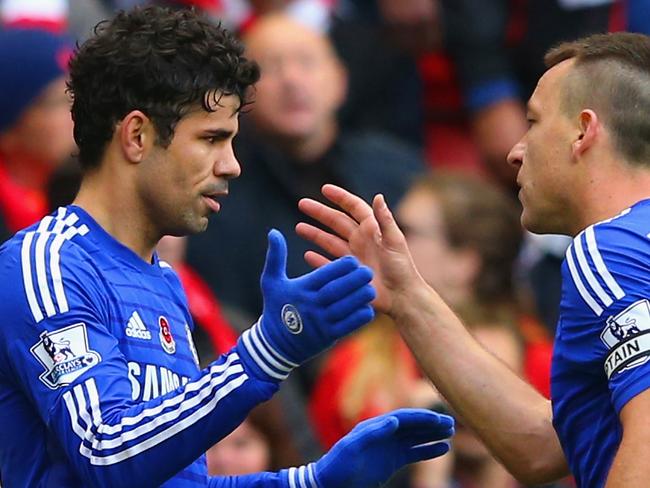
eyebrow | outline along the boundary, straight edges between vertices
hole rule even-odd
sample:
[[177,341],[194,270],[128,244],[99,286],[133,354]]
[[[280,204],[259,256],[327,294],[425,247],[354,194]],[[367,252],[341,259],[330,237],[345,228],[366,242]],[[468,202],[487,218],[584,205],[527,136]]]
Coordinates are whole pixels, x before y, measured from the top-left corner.
[[207,129],[202,132],[202,134],[207,137],[214,137],[221,138],[225,139],[230,137],[236,135],[236,131],[225,129]]

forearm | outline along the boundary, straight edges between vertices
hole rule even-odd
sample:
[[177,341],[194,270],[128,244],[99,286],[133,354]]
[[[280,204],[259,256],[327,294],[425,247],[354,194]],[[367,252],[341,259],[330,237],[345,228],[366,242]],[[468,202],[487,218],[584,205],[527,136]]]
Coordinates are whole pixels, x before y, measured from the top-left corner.
[[392,313],[401,333],[426,374],[462,419],[473,428],[492,452],[512,474],[525,483],[537,483],[553,480],[567,473],[568,469],[552,423],[552,415],[550,403],[475,340],[456,316],[435,292],[422,283],[408,289],[408,295],[396,299]]
[[648,450],[646,445],[636,447],[626,443],[622,443],[612,465],[606,484],[606,488],[638,488],[647,487],[650,476],[650,464],[644,461],[638,454]]
[[53,427],[60,435],[77,472],[85,481],[94,486],[156,486],[173,476],[198,458],[213,444],[232,431],[243,419],[251,408],[270,397],[277,389],[277,383],[267,382],[253,378],[240,361],[236,349],[221,357],[189,382],[170,393],[148,401],[129,405],[121,401],[124,392],[116,392],[105,382],[106,376],[92,377],[65,394],[57,412],[52,416],[57,422]]
[[623,429],[623,436],[609,472],[607,481],[606,488],[639,488],[647,486],[650,478],[650,464],[645,462],[650,448],[650,425],[647,421],[647,413],[650,402],[650,390],[646,390],[629,401],[621,411],[620,418]]

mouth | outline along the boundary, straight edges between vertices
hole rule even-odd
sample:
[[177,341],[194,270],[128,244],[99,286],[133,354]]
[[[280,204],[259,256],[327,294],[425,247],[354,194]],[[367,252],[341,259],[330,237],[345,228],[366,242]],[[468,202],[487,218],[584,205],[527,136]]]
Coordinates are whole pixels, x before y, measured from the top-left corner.
[[215,213],[219,212],[221,205],[218,199],[225,197],[229,193],[225,192],[226,193],[220,193],[206,194],[202,195],[203,199],[210,211]]

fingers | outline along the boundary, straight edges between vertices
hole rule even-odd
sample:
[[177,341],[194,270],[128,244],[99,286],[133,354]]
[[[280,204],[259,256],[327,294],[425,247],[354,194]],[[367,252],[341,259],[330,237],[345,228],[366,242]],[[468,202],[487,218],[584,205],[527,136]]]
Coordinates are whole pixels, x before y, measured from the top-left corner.
[[342,337],[356,330],[371,321],[374,317],[374,309],[369,305],[367,305],[350,314],[346,317],[335,324],[332,328],[332,332],[336,338]]
[[300,223],[296,224],[296,233],[301,237],[313,243],[328,253],[336,257],[340,257],[351,253],[350,248],[347,241],[333,234],[306,223]]
[[304,254],[304,258],[307,263],[314,268],[318,268],[323,266],[331,262],[331,260],[314,251],[306,251]]
[[312,290],[319,290],[329,283],[334,281],[338,278],[344,277],[354,271],[360,269],[360,264],[357,258],[353,256],[345,256],[306,274],[303,278],[308,288]]
[[407,464],[434,458],[438,457],[447,453],[450,449],[450,441],[443,441],[430,444],[426,444],[407,449],[405,455],[405,460]]
[[390,414],[394,416],[399,420],[400,426],[399,432],[407,436],[413,435],[414,432],[423,433],[429,437],[421,438],[417,438],[413,437],[418,443],[443,439],[453,435],[454,429],[454,419],[448,415],[440,414],[431,410],[415,408],[398,409]]
[[327,307],[324,314],[326,319],[329,321],[335,322],[344,319],[363,307],[370,304],[375,299],[376,295],[374,288],[370,284],[358,289],[351,293],[343,299],[336,302]]
[[264,281],[270,278],[282,278],[286,277],[286,270],[287,248],[286,242],[283,235],[277,229],[272,229],[268,235],[268,245],[265,264],[262,274],[262,280]]
[[449,438],[454,434],[454,419],[450,416],[441,414],[427,409],[401,409],[390,413],[399,419],[400,426],[395,435],[405,447],[434,442]]
[[301,211],[306,215],[312,218],[331,229],[340,236],[346,239],[353,232],[358,223],[345,213],[312,199],[304,198],[299,201],[298,206]]
[[379,225],[380,232],[383,240],[386,246],[393,249],[400,247],[405,246],[405,239],[395,220],[393,215],[386,203],[383,195],[379,194],[374,197],[372,204],[372,207],[375,218]]
[[323,305],[329,305],[344,298],[370,282],[373,276],[372,271],[367,266],[359,266],[358,268],[345,275],[327,282],[320,289],[318,293],[318,302]]
[[399,426],[399,422],[396,418],[389,415],[383,415],[371,418],[357,424],[347,437],[352,438],[349,440],[354,440],[355,444],[361,441],[358,447],[362,447],[368,443],[381,439],[387,438],[395,432]]
[[415,427],[425,425],[436,425],[443,424],[449,426],[453,426],[453,419],[447,415],[441,414],[431,410],[422,408],[400,408],[389,413],[389,414],[396,417],[400,422],[400,426],[404,428]]
[[356,222],[360,222],[367,218],[372,216],[373,213],[371,208],[364,200],[342,188],[331,184],[323,185],[322,191],[323,195],[329,200],[347,212]]

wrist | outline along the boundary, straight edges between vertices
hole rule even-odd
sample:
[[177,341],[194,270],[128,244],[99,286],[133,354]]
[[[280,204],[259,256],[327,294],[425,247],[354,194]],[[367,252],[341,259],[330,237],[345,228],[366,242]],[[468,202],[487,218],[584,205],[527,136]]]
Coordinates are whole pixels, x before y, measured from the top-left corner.
[[315,467],[315,463],[310,463],[310,464],[281,470],[280,475],[284,485],[291,488],[295,487],[306,488],[328,488],[320,485],[316,480]]
[[265,336],[258,320],[253,326],[243,332],[237,342],[237,347],[240,357],[246,368],[252,374],[259,379],[278,383],[286,379],[292,370],[299,365],[287,359],[274,348],[270,344],[268,340]]
[[389,314],[396,323],[410,323],[416,318],[432,308],[432,304],[443,301],[438,295],[420,276],[418,279],[412,280],[408,286],[404,286],[399,290],[395,290],[393,294],[393,298]]

